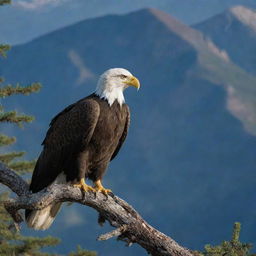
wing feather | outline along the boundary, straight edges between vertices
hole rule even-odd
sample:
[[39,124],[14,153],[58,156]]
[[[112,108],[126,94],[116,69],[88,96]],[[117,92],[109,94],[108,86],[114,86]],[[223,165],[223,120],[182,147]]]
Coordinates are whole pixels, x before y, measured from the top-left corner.
[[67,107],[54,118],[50,124],[50,127],[43,142],[44,148],[37,162],[32,178],[30,188],[33,192],[37,192],[51,184],[65,168],[73,168],[67,165],[71,163],[75,161],[68,161],[73,157],[86,148],[92,136],[99,117],[100,109],[99,105],[95,100],[86,98],[78,102]]
[[117,146],[113,154],[112,153],[111,161],[116,157],[122,146],[127,136],[130,123],[130,113],[128,105],[125,105],[126,107],[127,114],[126,121],[125,125],[124,130]]

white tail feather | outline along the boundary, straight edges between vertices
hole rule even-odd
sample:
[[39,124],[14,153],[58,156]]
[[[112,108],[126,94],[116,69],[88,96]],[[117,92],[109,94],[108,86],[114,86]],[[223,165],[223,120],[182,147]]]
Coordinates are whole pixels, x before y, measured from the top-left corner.
[[[44,230],[50,227],[61,207],[62,203],[58,203],[47,206],[46,208],[39,210],[35,210],[31,211],[29,215],[26,219],[26,220],[28,227],[38,230]],[[60,173],[57,177],[53,183],[56,184],[61,184],[66,183],[66,177],[64,173]]]
[[61,203],[56,203],[58,204],[51,205],[41,210],[35,210],[30,213],[26,220],[27,221],[27,225],[31,228],[33,228],[37,230],[44,230],[50,227],[50,226],[54,220],[57,214],[60,209],[61,205]]

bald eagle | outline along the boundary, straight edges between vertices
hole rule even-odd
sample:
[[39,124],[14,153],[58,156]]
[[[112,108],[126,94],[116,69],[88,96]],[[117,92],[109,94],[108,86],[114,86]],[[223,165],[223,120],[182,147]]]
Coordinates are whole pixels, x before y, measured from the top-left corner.
[[[30,190],[34,193],[38,192],[52,184],[72,184],[85,192],[90,191],[101,192],[106,194],[112,191],[103,187],[101,181],[110,161],[113,160],[118,153],[127,135],[130,119],[130,113],[124,98],[123,91],[129,86],[133,86],[139,89],[140,85],[139,80],[131,74],[128,70],[120,68],[114,68],[108,70],[101,75],[94,93],[86,97],[67,107],[53,118],[50,124],[50,127],[42,144],[43,149],[37,161],[33,174],[30,186]],[[55,203],[41,210],[25,210],[26,220],[29,227],[44,230],[50,227],[61,206],[61,203]],[[85,183],[86,178],[92,180],[94,187],[90,186]]]

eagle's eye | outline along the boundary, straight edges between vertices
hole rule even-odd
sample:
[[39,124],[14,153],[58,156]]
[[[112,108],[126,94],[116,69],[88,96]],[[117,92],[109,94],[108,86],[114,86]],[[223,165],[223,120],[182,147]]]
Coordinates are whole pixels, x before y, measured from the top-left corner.
[[121,74],[123,75],[120,75],[121,80],[122,79],[126,79],[127,77],[128,76]]

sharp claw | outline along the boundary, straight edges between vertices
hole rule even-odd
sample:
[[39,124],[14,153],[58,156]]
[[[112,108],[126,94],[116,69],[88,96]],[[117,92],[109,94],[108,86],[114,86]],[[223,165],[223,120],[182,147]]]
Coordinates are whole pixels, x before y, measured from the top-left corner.
[[80,188],[82,191],[87,192],[91,192],[89,191],[95,192],[95,189],[94,188],[90,186],[85,183],[84,179],[82,179],[78,182],[80,183],[74,184],[74,187]]
[[101,188],[103,189],[97,189],[99,190],[96,189],[97,192],[101,192],[105,195],[108,195],[108,193],[113,192],[109,189]]
[[92,187],[87,185],[86,189],[89,191],[95,192],[95,189]]
[[95,182],[95,184],[94,188],[96,192],[100,192],[107,196],[109,194],[107,193],[113,192],[109,189],[105,189],[102,185],[100,180],[99,180]]

